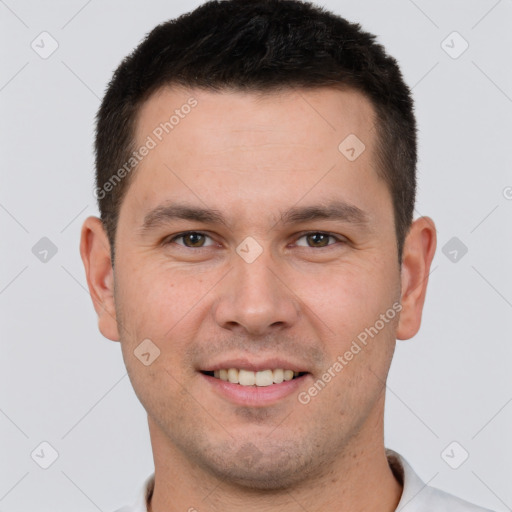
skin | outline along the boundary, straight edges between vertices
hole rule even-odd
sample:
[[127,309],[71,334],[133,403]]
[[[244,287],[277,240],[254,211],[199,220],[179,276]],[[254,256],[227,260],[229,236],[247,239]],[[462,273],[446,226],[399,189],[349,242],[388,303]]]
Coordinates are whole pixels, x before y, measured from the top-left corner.
[[[90,217],[83,223],[81,253],[101,333],[112,341],[120,341],[124,360],[136,394],[147,411],[155,465],[155,487],[151,505],[152,512],[196,509],[200,511],[394,511],[403,490],[390,469],[384,452],[383,423],[386,379],[397,339],[409,339],[419,330],[431,262],[436,248],[435,226],[427,216],[415,220],[406,239],[401,267],[398,260],[391,196],[385,182],[376,174],[374,112],[370,102],[359,93],[326,88],[266,94],[162,88],[141,107],[136,138],[140,145],[160,123],[193,96],[199,103],[138,165],[121,207],[116,238],[116,259],[113,271],[107,237],[98,218]],[[350,348],[352,341],[398,301],[403,309],[306,405],[300,404],[295,393],[265,407],[235,405],[213,389],[198,370],[223,359],[242,356],[254,361],[277,356],[301,365],[308,373],[298,391],[306,391]],[[220,211],[229,225],[172,219],[145,233],[140,228],[146,214],[161,203],[176,201]],[[331,199],[344,201],[366,212],[367,225],[336,219],[318,219],[289,224],[279,221],[288,208],[323,204]],[[356,134],[367,149],[354,161],[349,161],[337,148],[349,134]],[[160,356],[146,367],[133,352],[147,337],[160,349]],[[257,241],[263,252],[249,264],[235,250],[248,235]],[[207,237],[172,239],[183,231],[199,231]],[[338,238],[306,237],[305,233],[327,232]]]

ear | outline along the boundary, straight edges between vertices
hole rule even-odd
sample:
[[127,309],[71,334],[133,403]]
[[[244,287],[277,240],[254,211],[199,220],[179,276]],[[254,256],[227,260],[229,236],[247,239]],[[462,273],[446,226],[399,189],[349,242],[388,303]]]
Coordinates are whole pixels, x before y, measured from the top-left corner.
[[107,338],[113,341],[119,341],[119,335],[116,317],[114,297],[114,278],[111,257],[110,245],[102,221],[96,217],[89,217],[84,222],[81,233],[80,252],[85,269],[89,290],[98,318],[99,331]]
[[403,340],[413,337],[419,330],[430,270],[436,247],[436,231],[434,223],[429,217],[421,217],[413,222],[404,243],[401,272],[401,301],[402,307],[397,332],[397,338]]

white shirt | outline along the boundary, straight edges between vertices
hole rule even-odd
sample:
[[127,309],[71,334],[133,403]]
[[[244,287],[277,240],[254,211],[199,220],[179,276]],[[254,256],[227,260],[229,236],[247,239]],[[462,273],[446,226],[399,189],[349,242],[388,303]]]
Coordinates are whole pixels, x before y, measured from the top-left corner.
[[[456,497],[443,491],[426,485],[402,456],[392,450],[387,449],[386,452],[390,466],[395,476],[403,484],[403,490],[401,498],[395,512],[492,512]],[[154,483],[154,472],[145,481],[135,503],[131,507],[127,506],[117,510],[116,512],[147,512],[147,498],[152,494]]]

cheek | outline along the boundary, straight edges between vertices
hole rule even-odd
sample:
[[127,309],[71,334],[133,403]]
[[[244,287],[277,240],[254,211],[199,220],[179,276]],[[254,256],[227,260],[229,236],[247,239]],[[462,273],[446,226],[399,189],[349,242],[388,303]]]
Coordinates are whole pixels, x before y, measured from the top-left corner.
[[116,308],[123,325],[122,348],[123,358],[135,392],[142,404],[150,411],[161,411],[165,409],[162,404],[169,403],[185,405],[187,397],[182,384],[190,377],[188,368],[184,368],[182,360],[185,348],[193,337],[193,331],[187,332],[187,328],[191,323],[198,324],[194,319],[194,306],[204,293],[200,293],[201,284],[197,278],[192,276],[182,277],[179,272],[163,271],[159,268],[139,263],[137,266],[125,266],[125,271],[118,281],[118,289],[116,295]]
[[195,306],[200,300],[208,283],[204,283],[202,278],[160,265],[151,264],[146,265],[141,261],[134,265],[126,265],[127,270],[119,281],[119,305],[123,313],[123,318],[139,336],[160,338],[167,332]]
[[399,285],[397,280],[398,274],[394,275],[383,260],[357,263],[344,262],[336,267],[331,267],[323,272],[317,272],[313,275],[302,274],[295,277],[293,289],[305,304],[304,314],[310,317],[330,338],[331,335],[340,349],[367,327],[374,324],[377,319],[390,308],[398,296],[395,292]]

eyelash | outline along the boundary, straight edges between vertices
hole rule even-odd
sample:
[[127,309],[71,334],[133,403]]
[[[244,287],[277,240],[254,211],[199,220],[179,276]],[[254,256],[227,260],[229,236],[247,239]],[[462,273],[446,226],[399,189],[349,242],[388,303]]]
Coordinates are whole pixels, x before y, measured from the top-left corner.
[[[334,239],[338,242],[345,243],[347,241],[329,232],[317,231],[308,231],[308,232],[301,233],[301,235],[296,239],[299,240],[310,235],[324,235]],[[164,245],[167,245],[175,242],[175,241],[188,235],[195,234],[211,238],[208,234],[200,231],[188,231],[178,234],[171,238],[164,241]],[[176,244],[185,249],[193,249],[197,250],[206,249],[211,246],[189,247],[185,245],[181,244]],[[317,247],[311,246],[299,246],[301,247],[311,249],[324,249],[336,245],[335,243],[333,244],[329,244],[326,246],[321,246]]]

